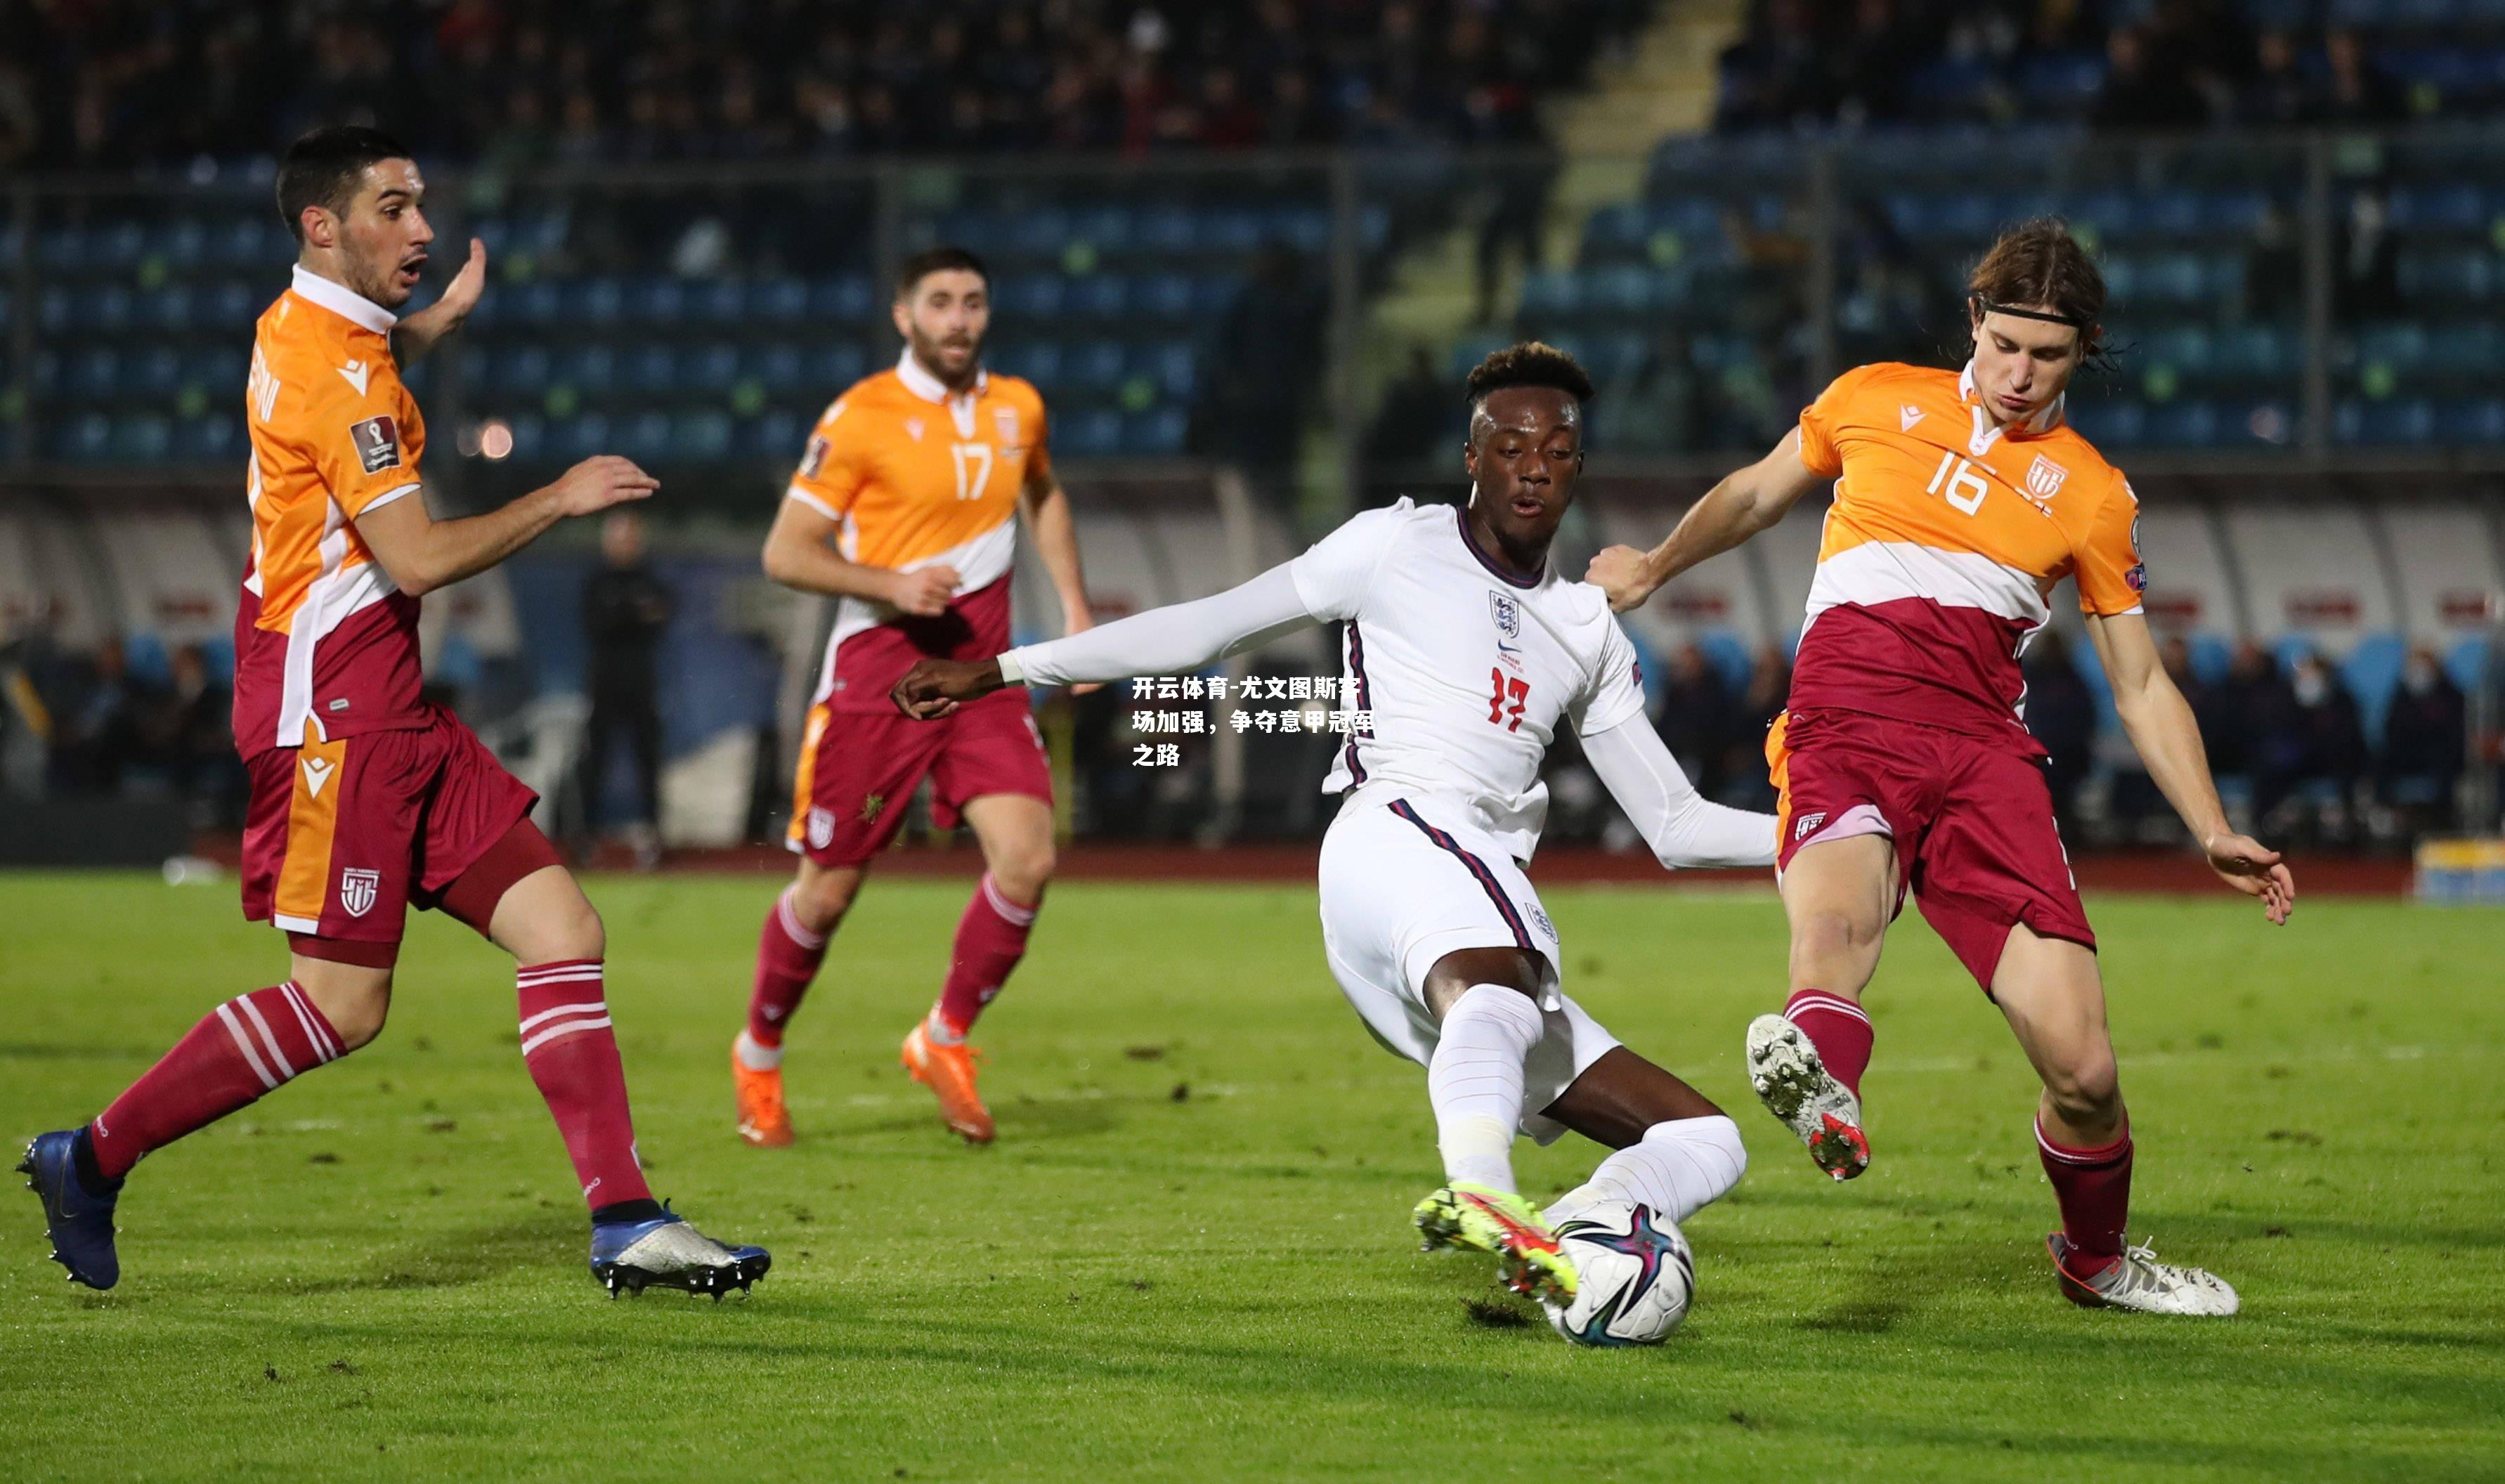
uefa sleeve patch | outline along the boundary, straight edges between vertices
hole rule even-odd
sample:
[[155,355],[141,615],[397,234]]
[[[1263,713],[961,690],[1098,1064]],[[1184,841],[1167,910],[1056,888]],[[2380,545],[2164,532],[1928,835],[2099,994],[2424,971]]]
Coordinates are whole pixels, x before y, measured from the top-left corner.
[[365,474],[371,475],[402,466],[396,419],[386,414],[354,423],[348,431]]
[[800,477],[809,480],[819,477],[830,448],[828,439],[822,435],[814,434],[808,440],[799,468]]

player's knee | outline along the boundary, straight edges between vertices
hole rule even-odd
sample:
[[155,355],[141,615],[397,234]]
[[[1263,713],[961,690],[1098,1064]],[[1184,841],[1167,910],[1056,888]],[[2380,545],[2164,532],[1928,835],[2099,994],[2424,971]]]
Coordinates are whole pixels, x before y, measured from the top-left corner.
[[581,900],[551,926],[556,948],[547,959],[606,959],[605,924],[598,911],[587,900]]
[[1878,942],[1884,925],[1843,908],[1817,908],[1801,914],[1794,929],[1794,961],[1817,962],[1865,954]]
[[2065,1120],[2076,1124],[2099,1125],[2118,1118],[2121,1107],[2117,1064],[2109,1049],[2099,1049],[2048,1067],[2044,1080],[2048,1096]]
[[832,931],[849,909],[862,884],[863,874],[857,870],[816,870],[807,873],[797,882],[792,896],[793,912],[806,931],[822,936]]
[[1057,864],[1056,849],[1049,839],[1024,842],[1002,851],[989,866],[996,886],[1013,901],[1026,906],[1036,905],[1050,880]]
[[338,1041],[342,1054],[353,1051],[372,1042],[379,1035],[387,1019],[392,980],[387,974],[377,982],[350,987],[333,987],[328,994],[309,994]]

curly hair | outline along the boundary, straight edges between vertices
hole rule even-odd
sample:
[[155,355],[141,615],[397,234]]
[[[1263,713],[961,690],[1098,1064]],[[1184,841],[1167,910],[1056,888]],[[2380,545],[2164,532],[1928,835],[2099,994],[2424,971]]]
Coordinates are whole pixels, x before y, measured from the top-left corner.
[[1540,341],[1523,341],[1492,352],[1469,372],[1464,387],[1466,403],[1475,413],[1488,396],[1498,391],[1517,387],[1543,387],[1564,392],[1579,404],[1589,404],[1597,394],[1590,375],[1570,353]]

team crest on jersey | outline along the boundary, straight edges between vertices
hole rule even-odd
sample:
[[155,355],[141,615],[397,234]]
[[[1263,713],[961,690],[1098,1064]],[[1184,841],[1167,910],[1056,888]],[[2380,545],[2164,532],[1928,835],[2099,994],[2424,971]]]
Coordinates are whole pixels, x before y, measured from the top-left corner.
[[834,820],[831,811],[821,807],[811,809],[807,817],[806,833],[811,848],[823,849],[831,841],[834,825]]
[[1827,816],[1824,812],[1815,812],[1803,816],[1795,823],[1794,837],[1795,842],[1803,840],[1824,824]]
[[829,442],[822,435],[814,434],[808,439],[800,466],[800,477],[813,479],[819,477],[830,448]]
[[370,475],[401,466],[402,461],[398,440],[396,418],[387,414],[357,422],[348,431],[365,474]]
[[2027,474],[2026,480],[2029,493],[2040,500],[2050,500],[2058,496],[2066,478],[2067,471],[2050,460],[2047,456],[2040,454],[2035,457]]
[[1559,936],[1551,921],[1542,908],[1535,905],[1530,908],[1529,917],[1541,934],[1553,942],[1559,941]]
[[1493,620],[1499,632],[1507,639],[1519,639],[1521,630],[1521,617],[1519,602],[1510,595],[1490,590],[1489,595]]
[[338,889],[341,905],[351,917],[361,918],[370,910],[378,897],[379,875],[377,870],[349,868],[342,870]]
[[995,424],[999,442],[1006,446],[1014,446],[1019,443],[1020,420],[1018,410],[1013,406],[1003,406],[994,407]]

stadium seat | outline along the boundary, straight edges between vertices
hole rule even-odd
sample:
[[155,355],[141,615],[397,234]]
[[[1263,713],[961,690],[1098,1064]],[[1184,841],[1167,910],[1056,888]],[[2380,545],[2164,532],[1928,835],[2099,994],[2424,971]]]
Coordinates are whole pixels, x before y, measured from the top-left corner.
[[2361,638],[2339,667],[2342,679],[2358,705],[2361,724],[2370,748],[2381,748],[2385,722],[2393,695],[2399,685],[2408,646],[2403,635],[2378,632]]

